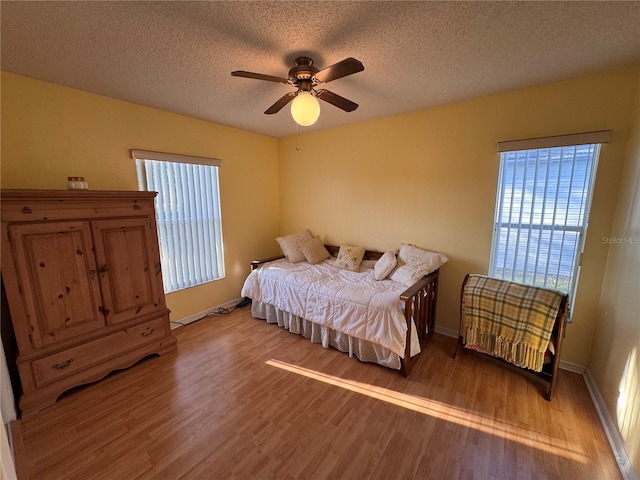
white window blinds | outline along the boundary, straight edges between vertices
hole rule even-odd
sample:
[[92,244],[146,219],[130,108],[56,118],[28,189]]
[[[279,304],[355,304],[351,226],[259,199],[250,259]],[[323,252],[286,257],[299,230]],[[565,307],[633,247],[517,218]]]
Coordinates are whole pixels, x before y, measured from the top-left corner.
[[164,288],[167,293],[197,285],[224,277],[223,246],[220,207],[218,168],[221,164],[219,160],[136,150],[132,150],[132,155],[136,160],[139,186],[140,190],[158,191],[155,201]]
[[516,282],[557,289],[570,294],[573,302],[580,268],[579,257],[583,249],[600,146],[596,143],[588,144],[538,148],[502,152],[501,157],[489,275]]

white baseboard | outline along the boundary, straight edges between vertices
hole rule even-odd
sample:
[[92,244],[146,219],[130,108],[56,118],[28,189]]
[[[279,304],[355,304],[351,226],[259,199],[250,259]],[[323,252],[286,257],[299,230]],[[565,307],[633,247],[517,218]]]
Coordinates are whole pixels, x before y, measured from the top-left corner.
[[450,337],[455,338],[457,339],[459,334],[458,330],[453,330],[438,326],[436,326],[435,329],[435,333],[441,334]]
[[241,296],[237,298],[227,302],[210,308],[204,311],[190,315],[181,319],[171,321],[171,329],[179,328],[190,323],[200,320],[206,317],[216,313],[221,309],[227,309],[232,307],[238,304],[242,300]]
[[569,362],[562,360],[560,360],[560,362],[559,367],[564,370],[576,373],[581,375],[585,375],[584,374],[586,370],[586,367],[582,365]]
[[605,404],[602,396],[588,368],[586,368],[583,374],[584,380],[593,402],[610,445],[619,468],[624,480],[638,480],[638,477],[629,458],[622,438],[618,429]]

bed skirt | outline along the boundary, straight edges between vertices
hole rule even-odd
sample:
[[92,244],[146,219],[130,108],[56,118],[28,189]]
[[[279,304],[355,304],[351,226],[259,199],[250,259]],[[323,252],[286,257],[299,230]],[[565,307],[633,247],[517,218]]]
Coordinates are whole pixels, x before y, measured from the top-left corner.
[[388,368],[397,370],[401,369],[401,359],[397,354],[386,348],[315,323],[282,310],[278,309],[272,305],[253,300],[252,305],[252,313],[253,317],[265,320],[269,323],[276,324],[292,333],[300,335],[314,343],[320,344],[325,348],[331,347],[355,357],[364,362],[373,362]]

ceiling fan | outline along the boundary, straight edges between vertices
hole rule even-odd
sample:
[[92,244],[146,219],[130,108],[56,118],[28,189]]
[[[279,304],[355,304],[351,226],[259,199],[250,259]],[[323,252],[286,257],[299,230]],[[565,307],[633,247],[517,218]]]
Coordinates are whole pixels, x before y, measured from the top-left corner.
[[269,81],[293,86],[297,91],[287,93],[279,99],[263,113],[270,115],[277,113],[290,102],[294,101],[292,105],[292,115],[297,123],[304,126],[311,125],[316,121],[319,115],[320,108],[316,98],[331,104],[347,112],[354,111],[359,105],[345,98],[330,91],[317,87],[332,81],[364,70],[363,64],[354,58],[350,57],[321,70],[314,66],[311,57],[298,57],[295,61],[295,66],[290,69],[287,78],[244,71],[233,71],[230,75],[235,76]]

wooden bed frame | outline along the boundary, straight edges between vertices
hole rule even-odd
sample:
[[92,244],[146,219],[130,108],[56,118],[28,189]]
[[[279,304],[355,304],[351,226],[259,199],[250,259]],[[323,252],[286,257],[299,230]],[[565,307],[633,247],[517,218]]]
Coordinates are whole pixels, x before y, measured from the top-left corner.
[[[410,357],[412,317],[416,326],[421,352],[434,334],[439,270],[435,271],[423,277],[399,295],[399,299],[404,305],[404,313],[407,324],[407,333],[404,359],[401,359],[401,373],[406,379],[417,356]],[[252,261],[250,265],[252,271],[265,263],[284,258],[284,254],[259,260]],[[378,260],[384,252],[366,250],[362,260]],[[325,245],[325,247],[332,256],[337,257],[340,247],[332,245]]]

